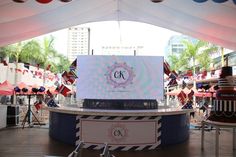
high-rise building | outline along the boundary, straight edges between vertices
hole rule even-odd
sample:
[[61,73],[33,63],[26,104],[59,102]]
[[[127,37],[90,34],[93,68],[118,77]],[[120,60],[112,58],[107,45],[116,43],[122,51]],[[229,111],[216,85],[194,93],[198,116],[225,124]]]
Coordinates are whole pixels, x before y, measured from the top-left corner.
[[76,27],[72,27],[68,28],[68,47],[67,54],[68,58],[71,62],[76,59],[77,55],[87,55],[89,54],[90,46],[90,28],[85,27],[81,27],[75,26]]
[[183,35],[174,35],[176,36],[172,36],[169,40],[167,45],[165,49],[165,59],[168,59],[168,56],[171,55],[177,55],[177,56],[181,54],[185,48],[184,44],[181,42],[184,40],[190,41],[194,43],[194,42],[198,42],[196,41],[198,40],[191,37]]

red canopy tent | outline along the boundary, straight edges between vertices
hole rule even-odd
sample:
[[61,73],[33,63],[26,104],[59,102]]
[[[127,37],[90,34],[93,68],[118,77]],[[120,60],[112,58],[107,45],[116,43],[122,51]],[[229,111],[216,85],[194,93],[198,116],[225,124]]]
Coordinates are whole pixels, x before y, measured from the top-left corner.
[[183,90],[179,88],[180,89],[174,89],[173,91],[165,93],[168,95],[176,96],[177,95]]
[[206,92],[200,92],[193,94],[197,97],[212,97],[212,93]]
[[0,95],[13,95],[14,91],[14,87],[15,86],[11,85],[7,80],[5,81],[1,84],[0,85]]

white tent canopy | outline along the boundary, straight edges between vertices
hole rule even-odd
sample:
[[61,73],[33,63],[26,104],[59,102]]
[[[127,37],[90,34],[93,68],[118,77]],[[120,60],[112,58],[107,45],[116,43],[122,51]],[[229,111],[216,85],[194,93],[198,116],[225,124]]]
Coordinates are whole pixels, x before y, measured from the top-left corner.
[[40,4],[33,0],[29,0],[24,3],[16,3],[11,0],[0,0],[0,46],[11,44],[23,40],[31,38],[72,26],[91,22],[116,20],[121,21],[134,21],[147,23],[166,28],[172,30],[197,38],[211,42],[226,48],[236,50],[236,5],[230,0],[224,3],[215,3],[211,1],[208,1],[204,3],[197,3],[192,0],[165,0],[160,3],[153,3],[149,0],[74,0],[68,3],[63,3],[57,0],[55,0],[48,4]]

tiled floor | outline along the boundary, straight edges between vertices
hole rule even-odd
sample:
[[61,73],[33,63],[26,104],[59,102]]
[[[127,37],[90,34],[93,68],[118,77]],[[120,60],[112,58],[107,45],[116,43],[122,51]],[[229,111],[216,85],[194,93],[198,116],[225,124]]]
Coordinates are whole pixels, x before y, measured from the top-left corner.
[[[19,128],[9,128],[0,130],[0,157],[42,157],[46,155],[63,156],[67,156],[74,148],[73,146],[67,145],[55,140],[51,139],[48,134],[48,129],[44,127],[35,127],[33,128],[27,128],[23,129]],[[214,139],[215,131],[206,131],[205,144],[205,150],[201,151],[200,145],[201,139],[201,130],[191,130],[189,140],[184,143],[159,149],[154,151],[147,151],[125,152],[111,152],[117,157],[215,157]],[[222,130],[220,136],[220,157],[231,157],[236,156],[236,152],[233,152],[232,147],[232,137],[231,130]],[[87,150],[83,150],[82,157],[99,157],[100,151]]]

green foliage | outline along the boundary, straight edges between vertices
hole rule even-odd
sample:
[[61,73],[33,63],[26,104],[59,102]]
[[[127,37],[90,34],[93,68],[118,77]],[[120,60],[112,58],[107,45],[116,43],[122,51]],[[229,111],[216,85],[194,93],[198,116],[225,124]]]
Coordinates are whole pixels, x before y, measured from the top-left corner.
[[207,42],[199,40],[197,42],[193,43],[194,42],[184,40],[183,43],[186,48],[184,50],[180,55],[181,56],[176,56],[172,55],[168,57],[170,62],[170,64],[173,70],[180,71],[182,71],[193,70],[195,74],[196,65],[198,65],[200,69],[209,69],[212,60],[210,56],[211,54],[216,52],[219,49],[214,45],[212,45]]
[[26,42],[21,42],[3,47],[0,48],[0,57],[5,58],[5,57],[9,57],[11,62],[15,61],[16,62],[21,62],[30,63],[31,65],[35,65],[39,64],[41,68],[46,69],[47,65],[51,65],[50,70],[55,73],[61,73],[64,71],[69,69],[70,63],[67,57],[63,56],[65,55],[58,54],[54,47],[54,38],[55,37],[51,36],[49,37],[45,37],[42,42],[35,40],[34,39]]

